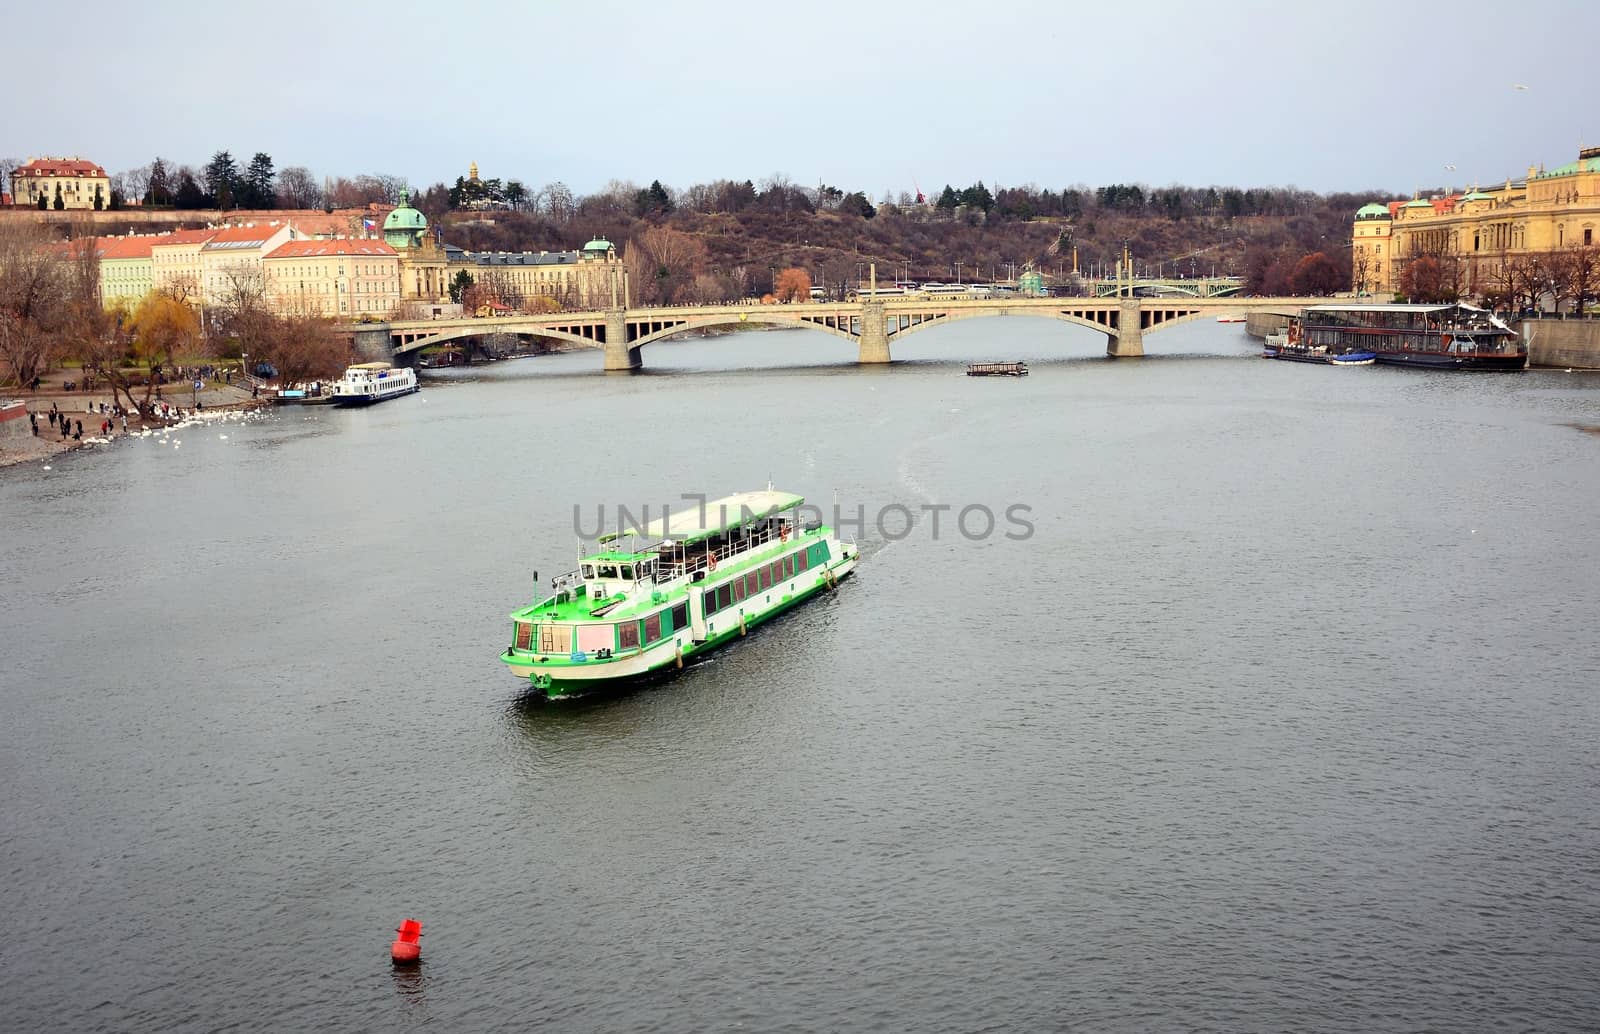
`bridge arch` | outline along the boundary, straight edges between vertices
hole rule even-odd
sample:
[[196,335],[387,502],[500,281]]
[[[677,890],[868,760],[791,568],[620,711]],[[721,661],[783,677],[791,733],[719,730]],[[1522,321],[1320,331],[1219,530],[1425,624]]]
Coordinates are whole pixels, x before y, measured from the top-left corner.
[[1013,309],[1002,306],[993,306],[980,309],[952,309],[929,313],[924,318],[913,320],[906,326],[897,326],[887,332],[890,342],[903,338],[912,333],[937,327],[953,321],[989,317],[1023,316],[1054,320],[1080,326],[1104,334],[1115,336],[1118,328],[1109,321],[1101,321],[1054,310],[1034,307]]
[[449,330],[394,346],[393,351],[396,356],[403,356],[426,348],[459,340],[505,334],[523,337],[536,337],[549,338],[573,343],[585,348],[599,349],[604,347],[604,343],[569,332],[551,329],[543,326],[518,326],[513,324],[490,327],[468,327]]
[[832,325],[816,316],[805,317],[740,311],[723,315],[687,319],[681,323],[655,331],[628,342],[628,350],[633,351],[652,343],[698,330],[755,325],[816,330],[856,343],[859,339],[859,335],[841,327],[851,325],[849,316]]

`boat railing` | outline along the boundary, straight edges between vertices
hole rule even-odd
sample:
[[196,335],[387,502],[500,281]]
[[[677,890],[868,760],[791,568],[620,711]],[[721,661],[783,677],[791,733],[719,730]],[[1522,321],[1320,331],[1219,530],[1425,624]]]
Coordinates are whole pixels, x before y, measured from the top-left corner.
[[[664,556],[658,559],[654,579],[657,583],[668,582],[680,577],[714,569],[713,559],[718,566],[741,555],[770,544],[781,536],[771,526],[764,526],[734,540],[712,549],[700,548],[686,553],[681,560],[670,560]],[[787,528],[791,522],[785,522],[780,526]]]

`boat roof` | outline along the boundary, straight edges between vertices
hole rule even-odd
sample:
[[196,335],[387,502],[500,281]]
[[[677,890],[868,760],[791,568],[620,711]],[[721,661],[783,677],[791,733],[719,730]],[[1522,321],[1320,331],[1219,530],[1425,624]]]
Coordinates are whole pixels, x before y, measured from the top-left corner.
[[1447,309],[1460,308],[1474,309],[1475,307],[1461,303],[1367,303],[1365,304],[1327,304],[1308,306],[1307,311],[1319,312],[1336,311],[1371,312],[1427,312]]
[[602,535],[598,541],[604,543],[630,534],[653,540],[665,539],[683,542],[696,542],[732,528],[744,525],[781,511],[796,508],[804,502],[803,497],[792,493],[766,489],[736,493],[716,500],[708,500],[703,506],[693,505],[644,524],[624,523],[618,531]]
[[357,370],[384,370],[393,368],[391,363],[385,362],[371,362],[367,363],[353,365],[348,369]]

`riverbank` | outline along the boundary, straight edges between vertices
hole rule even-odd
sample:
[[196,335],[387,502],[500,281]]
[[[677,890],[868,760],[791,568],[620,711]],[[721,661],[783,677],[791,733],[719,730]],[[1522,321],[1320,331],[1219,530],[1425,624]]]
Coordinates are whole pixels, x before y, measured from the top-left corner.
[[[51,371],[37,391],[2,389],[0,396],[22,402],[30,415],[37,418],[38,434],[31,433],[32,421],[25,419],[8,422],[17,426],[0,437],[0,467],[35,462],[46,462],[64,452],[107,445],[119,438],[144,435],[269,405],[268,399],[253,397],[250,388],[215,381],[197,392],[174,386],[160,401],[168,404],[170,416],[147,420],[130,413],[126,419],[111,414],[115,400],[109,391],[69,391],[62,387],[52,387],[72,378],[61,371]],[[60,418],[71,422],[69,433],[63,436],[59,426],[48,419],[53,405]],[[108,420],[111,426],[109,434],[102,431]]]

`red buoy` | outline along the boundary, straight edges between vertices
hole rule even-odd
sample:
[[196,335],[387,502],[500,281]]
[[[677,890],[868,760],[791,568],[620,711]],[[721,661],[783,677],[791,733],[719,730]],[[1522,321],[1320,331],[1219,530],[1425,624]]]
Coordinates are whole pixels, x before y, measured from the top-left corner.
[[420,939],[422,924],[414,919],[406,918],[397,929],[397,937],[391,947],[391,956],[394,964],[414,964],[420,961]]

